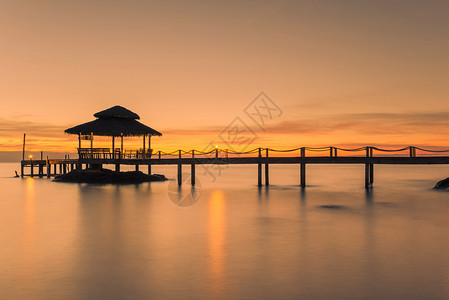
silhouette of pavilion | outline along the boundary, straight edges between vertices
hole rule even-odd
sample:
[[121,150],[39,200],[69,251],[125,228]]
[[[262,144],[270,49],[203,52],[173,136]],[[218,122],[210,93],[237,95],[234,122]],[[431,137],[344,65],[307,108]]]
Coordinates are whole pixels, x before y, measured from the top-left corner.
[[[161,133],[139,122],[140,117],[135,113],[121,106],[114,106],[94,114],[97,119],[93,121],[78,125],[65,130],[65,133],[78,135],[78,153],[80,158],[120,158],[124,157],[133,158],[150,158],[152,153],[151,144],[151,136],[162,136]],[[128,152],[124,152],[123,147],[123,138],[132,136],[143,136],[143,148],[139,150],[131,150]],[[108,148],[93,148],[93,136],[107,136],[112,137],[112,151]],[[81,142],[83,139],[90,140],[90,148],[82,148]],[[121,142],[120,148],[115,148],[115,138],[120,136]],[[145,136],[148,136],[148,148],[146,148]]]

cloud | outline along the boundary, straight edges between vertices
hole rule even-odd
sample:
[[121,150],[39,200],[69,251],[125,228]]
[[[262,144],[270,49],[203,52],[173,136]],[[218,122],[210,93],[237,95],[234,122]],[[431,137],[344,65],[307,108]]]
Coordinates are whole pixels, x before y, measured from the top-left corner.
[[445,134],[449,133],[449,112],[438,112],[436,113],[368,113],[346,114],[320,115],[314,118],[283,121],[267,127],[267,133],[286,134],[299,134],[303,135],[314,134],[330,134],[344,131],[348,131],[359,134],[376,135],[395,135],[425,133],[436,134]]

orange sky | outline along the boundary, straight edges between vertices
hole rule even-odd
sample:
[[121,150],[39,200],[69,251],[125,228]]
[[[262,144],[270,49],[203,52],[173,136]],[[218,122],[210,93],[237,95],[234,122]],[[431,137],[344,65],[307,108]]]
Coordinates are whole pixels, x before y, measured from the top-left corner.
[[[19,1],[0,1],[0,96],[2,107],[0,111],[0,151],[20,151],[23,133],[28,133],[28,150],[74,152],[77,145],[76,137],[64,134],[64,129],[94,119],[93,114],[114,105],[121,105],[139,113],[142,122],[163,133],[163,137],[154,139],[153,147],[157,150],[203,149],[211,143],[226,147],[221,134],[238,116],[257,136],[248,147],[286,148],[299,146],[344,145],[398,145],[449,146],[448,55],[449,2],[428,0],[348,1],[319,0],[311,1],[136,1]],[[261,128],[243,111],[263,90],[283,112],[274,116]],[[135,139],[125,142],[128,148],[139,146],[140,140]]]

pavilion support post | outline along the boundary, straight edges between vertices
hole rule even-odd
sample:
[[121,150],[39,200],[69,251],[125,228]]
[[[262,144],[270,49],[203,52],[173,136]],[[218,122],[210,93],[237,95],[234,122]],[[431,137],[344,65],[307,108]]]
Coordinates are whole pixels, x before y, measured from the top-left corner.
[[81,133],[78,133],[78,155],[80,153],[81,145]]
[[113,134],[112,139],[112,159],[115,159],[115,137]]
[[59,163],[59,174],[63,174],[62,169],[62,163]]
[[146,157],[146,148],[145,137],[145,133],[143,136],[143,147],[142,158],[145,159]]
[[58,174],[57,173],[57,164],[56,163],[52,166],[54,166],[54,175]]
[[305,147],[302,147],[301,150],[301,155],[300,172],[300,184],[301,188],[305,188],[306,186],[306,170],[305,155],[306,157],[305,151]]
[[196,177],[195,173],[196,169],[195,171],[195,156],[194,151],[196,150],[192,150],[192,156],[191,173],[191,185],[194,186],[196,182],[195,181],[195,175]]
[[269,166],[268,162],[269,154],[269,150],[270,149],[266,148],[266,158],[267,160],[265,164],[265,185],[268,186],[269,186]]
[[259,148],[258,151],[258,186],[261,187],[262,185],[262,168],[261,157],[262,159],[261,152],[261,148]]
[[123,153],[123,132],[121,135],[121,151],[119,159],[120,158],[121,160]]
[[151,144],[151,135],[149,135],[148,138],[148,148],[149,158],[150,158],[152,153]]
[[90,137],[90,147],[91,149],[90,154],[90,158],[93,158],[93,132],[91,132]]
[[179,150],[179,154],[178,167],[178,178],[177,176],[178,181],[178,185],[181,186],[182,184],[182,165],[181,150]]

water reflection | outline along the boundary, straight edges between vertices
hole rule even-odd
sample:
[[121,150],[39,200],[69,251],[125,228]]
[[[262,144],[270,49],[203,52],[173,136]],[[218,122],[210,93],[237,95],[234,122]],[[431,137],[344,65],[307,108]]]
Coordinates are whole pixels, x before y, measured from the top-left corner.
[[36,233],[35,222],[36,214],[35,207],[36,203],[35,180],[32,178],[26,178],[26,193],[24,214],[23,244],[22,248],[23,254],[23,262],[27,267],[27,273],[32,274],[33,272],[33,258],[35,254],[36,242]]
[[224,270],[226,257],[224,246],[225,248],[226,220],[226,204],[223,192],[218,190],[211,193],[209,204],[209,231],[208,235],[209,239],[209,259],[210,287],[212,294],[219,296],[223,291]]

